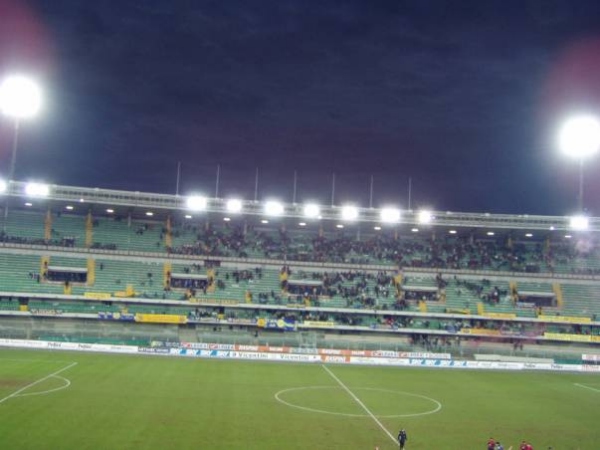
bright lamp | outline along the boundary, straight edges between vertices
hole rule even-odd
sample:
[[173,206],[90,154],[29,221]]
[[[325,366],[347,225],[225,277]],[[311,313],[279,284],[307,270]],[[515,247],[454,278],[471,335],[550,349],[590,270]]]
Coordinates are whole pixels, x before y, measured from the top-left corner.
[[589,226],[589,219],[585,216],[580,215],[578,216],[574,216],[570,218],[570,228],[576,230],[587,230]]
[[207,205],[207,200],[205,197],[199,196],[191,196],[187,198],[186,203],[187,208],[193,211],[202,211],[206,209]]
[[237,213],[241,211],[242,209],[242,201],[238,199],[229,199],[227,202],[226,206],[227,210],[228,211],[232,213]]
[[319,217],[320,213],[320,209],[319,205],[310,203],[312,204],[306,204],[303,209],[304,216],[308,218],[315,218]]
[[559,147],[562,152],[570,156],[577,158],[584,158],[597,152],[600,147],[600,121],[592,116],[578,116],[567,120],[561,128],[559,134]]
[[264,210],[265,214],[269,216],[278,216],[283,214],[284,210],[284,206],[280,202],[274,201],[268,201],[265,203]]
[[4,115],[13,117],[17,119],[29,118],[36,115],[41,108],[42,100],[41,90],[37,84],[29,78],[21,75],[14,75],[5,79],[0,86],[0,109]]
[[355,220],[358,218],[359,214],[358,208],[357,207],[348,205],[343,207],[341,213],[342,219],[350,221]]
[[394,223],[399,222],[400,218],[400,210],[396,208],[388,207],[387,208],[383,208],[380,213],[380,217],[382,222],[387,223]]

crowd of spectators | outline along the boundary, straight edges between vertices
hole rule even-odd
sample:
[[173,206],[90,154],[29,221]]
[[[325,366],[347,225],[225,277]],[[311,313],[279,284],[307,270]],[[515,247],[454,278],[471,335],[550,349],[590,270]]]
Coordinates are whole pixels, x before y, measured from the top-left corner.
[[[156,246],[171,254],[192,255],[211,257],[254,257],[295,261],[365,264],[381,263],[397,265],[402,268],[416,267],[438,269],[463,269],[526,272],[567,272],[584,275],[600,275],[600,268],[586,262],[592,259],[600,259],[594,244],[582,245],[577,242],[527,242],[504,238],[484,238],[447,236],[425,237],[412,235],[399,237],[383,234],[367,235],[359,239],[342,233],[337,234],[317,235],[308,232],[288,232],[283,229],[269,231],[232,225],[199,227],[184,223],[174,225],[170,232],[163,226]],[[60,231],[52,230],[52,239],[18,237],[0,231],[0,242],[69,247],[85,245],[72,237],[62,236]],[[134,235],[142,235],[157,227],[155,223],[136,223]],[[95,242],[91,247],[99,249],[117,250],[116,244]],[[174,244],[167,248],[164,237],[169,232]],[[95,226],[100,226],[96,219]]]

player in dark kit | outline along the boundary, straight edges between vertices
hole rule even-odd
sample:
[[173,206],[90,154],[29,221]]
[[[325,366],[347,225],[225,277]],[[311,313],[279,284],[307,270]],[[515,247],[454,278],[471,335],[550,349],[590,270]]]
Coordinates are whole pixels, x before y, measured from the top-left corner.
[[407,434],[405,430],[403,429],[401,429],[398,435],[398,439],[399,445],[401,450],[405,448],[405,444],[408,438],[407,439]]

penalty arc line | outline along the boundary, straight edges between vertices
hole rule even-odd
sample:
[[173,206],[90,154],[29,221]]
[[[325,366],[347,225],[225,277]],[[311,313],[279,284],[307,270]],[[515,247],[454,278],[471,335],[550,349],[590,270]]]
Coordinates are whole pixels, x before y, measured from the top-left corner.
[[77,362],[74,362],[69,365],[55,372],[33,382],[21,388],[9,395],[1,399],[0,400],[0,404],[11,398],[15,397],[19,394],[27,389],[32,387],[42,382],[63,372],[77,365]]
[[333,372],[327,367],[324,365],[322,365],[323,369],[328,372],[329,375],[355,400],[368,415],[369,417],[373,419],[376,423],[386,434],[394,443],[398,443],[396,439],[389,431],[369,409]]

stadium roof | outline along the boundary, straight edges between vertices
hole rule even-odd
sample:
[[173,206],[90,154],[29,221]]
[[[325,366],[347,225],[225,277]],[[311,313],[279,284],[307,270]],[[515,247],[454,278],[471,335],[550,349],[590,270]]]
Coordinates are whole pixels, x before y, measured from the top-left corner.
[[[13,199],[21,199],[28,202],[34,197],[36,202],[72,205],[85,205],[87,210],[97,211],[99,207],[104,208],[121,208],[128,212],[150,215],[165,216],[177,212],[184,214],[191,211],[188,202],[188,196],[82,187],[55,185],[48,185],[47,193],[37,185],[32,193],[30,183],[16,181],[8,184],[4,195]],[[359,223],[380,224],[385,227],[392,227],[400,225],[485,228],[498,229],[564,231],[573,229],[572,217],[560,216],[521,215],[440,211],[410,211],[402,210],[398,221],[394,223],[382,223],[382,209],[356,207],[357,217],[346,222]],[[228,209],[228,199],[220,198],[206,198],[201,212],[195,210],[194,214],[211,213],[218,213],[228,216],[234,215]],[[319,205],[320,210],[318,218],[309,219],[313,221],[332,221],[343,223],[344,205]],[[241,200],[242,210],[236,214],[245,216],[266,217],[265,201]],[[288,218],[306,220],[304,204],[281,203],[282,209],[277,216],[283,219]],[[600,231],[600,218],[587,218],[587,231]]]

